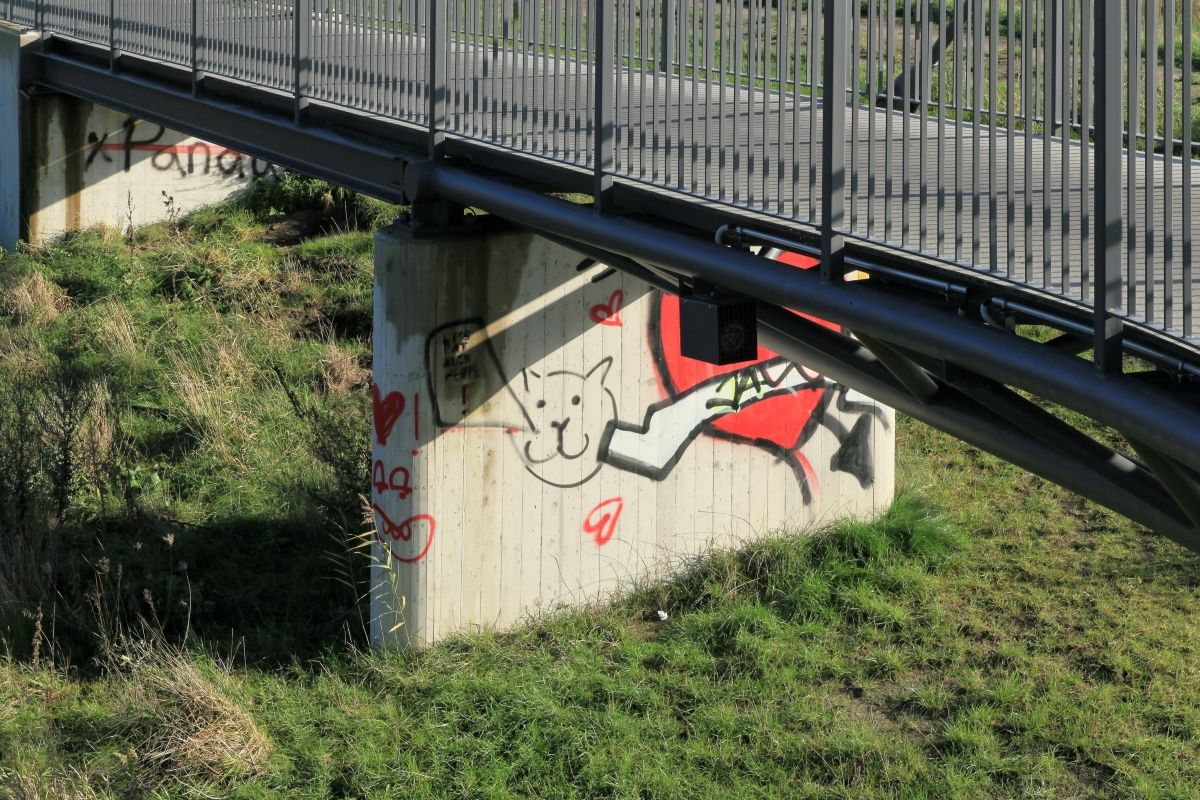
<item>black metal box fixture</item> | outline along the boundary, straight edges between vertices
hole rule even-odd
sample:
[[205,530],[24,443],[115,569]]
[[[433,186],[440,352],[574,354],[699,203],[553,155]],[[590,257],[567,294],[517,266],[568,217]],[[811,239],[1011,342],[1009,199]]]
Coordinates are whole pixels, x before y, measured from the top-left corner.
[[758,350],[756,305],[754,301],[738,295],[717,291],[684,295],[680,300],[680,323],[681,353],[686,357],[717,365],[724,365],[754,360]]

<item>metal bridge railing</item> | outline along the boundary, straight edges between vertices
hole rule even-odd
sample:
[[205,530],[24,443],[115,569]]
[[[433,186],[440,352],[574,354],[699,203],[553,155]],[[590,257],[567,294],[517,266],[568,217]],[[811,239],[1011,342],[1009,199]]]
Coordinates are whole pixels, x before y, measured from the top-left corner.
[[1188,339],[1196,336],[1194,249],[1200,218],[1194,203],[1200,153],[1200,19],[1193,0],[585,0],[0,0],[0,15],[19,24],[109,48],[115,62],[127,56],[147,58],[293,95],[298,119],[313,100],[426,126],[433,147],[448,134],[592,170],[601,199],[614,178],[648,184],[708,202],[745,208],[820,232],[834,272],[845,239],[857,239],[987,272],[1095,307],[1098,330],[1112,330],[1111,315],[1131,318]]

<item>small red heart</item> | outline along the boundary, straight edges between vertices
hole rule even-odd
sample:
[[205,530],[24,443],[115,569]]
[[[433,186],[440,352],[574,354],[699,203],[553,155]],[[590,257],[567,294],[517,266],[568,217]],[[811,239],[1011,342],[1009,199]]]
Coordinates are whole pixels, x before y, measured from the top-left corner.
[[377,440],[380,445],[386,446],[389,436],[397,421],[404,411],[406,403],[403,394],[397,392],[393,392],[384,397],[378,385],[373,385],[372,390],[374,428]]
[[589,312],[590,319],[597,324],[611,326],[621,326],[620,313],[623,307],[624,296],[623,291],[618,289],[612,293],[607,303],[593,305]]
[[615,534],[617,524],[623,510],[623,498],[615,497],[602,502],[592,509],[584,520],[582,528],[584,532],[591,536],[598,546],[602,546],[608,543]]

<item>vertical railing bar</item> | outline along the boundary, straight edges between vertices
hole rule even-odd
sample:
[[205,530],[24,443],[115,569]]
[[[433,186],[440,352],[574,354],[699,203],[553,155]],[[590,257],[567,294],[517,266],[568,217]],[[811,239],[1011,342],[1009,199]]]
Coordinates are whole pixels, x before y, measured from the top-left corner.
[[[1127,116],[1129,129],[1127,143],[1127,226],[1125,246],[1126,256],[1126,309],[1128,313],[1136,313],[1137,301],[1137,282],[1136,278],[1138,234],[1137,213],[1137,194],[1139,158],[1137,144],[1141,118],[1139,94],[1141,87],[1139,47],[1141,36],[1139,27],[1140,19],[1137,0],[1130,0],[1128,7],[1128,24],[1127,37],[1128,66],[1127,87],[1128,103]],[[1103,46],[1103,42],[1096,40],[1097,48]],[[1095,0],[1101,4],[1107,0]],[[1097,72],[1095,79],[1100,77]]]
[[861,6],[856,4],[852,9],[849,57],[850,61],[850,73],[848,91],[850,97],[851,129],[850,135],[849,164],[850,185],[849,194],[849,215],[848,226],[851,231],[857,231],[859,219],[860,162],[858,157],[861,132],[859,107],[860,103],[860,92],[861,66],[860,62],[862,17]]
[[891,155],[894,147],[894,127],[895,83],[890,79],[896,74],[894,56],[894,49],[896,33],[895,16],[895,7],[891,0],[886,0],[883,12],[886,16],[885,49],[885,82],[883,87],[886,91],[885,108],[885,129],[883,133],[886,144],[884,167],[884,241],[892,241],[894,211],[893,200],[894,172]]
[[[942,45],[938,66],[937,155],[936,179],[937,183],[937,209],[936,231],[937,241],[935,251],[938,256],[945,255],[946,223],[945,216],[946,208],[945,152],[948,133],[950,128],[946,116],[946,77],[947,47]],[[947,3],[939,3],[939,18],[938,35],[940,40],[945,42],[947,38]]]
[[1033,278],[1034,253],[1032,233],[1034,216],[1033,203],[1033,184],[1034,94],[1035,82],[1032,75],[1033,68],[1036,57],[1031,52],[1032,16],[1029,12],[1029,3],[1025,2],[1022,11],[1022,36],[1021,59],[1024,160],[1023,170],[1024,212],[1024,248],[1023,281],[1027,283]]
[[762,55],[762,78],[763,86],[762,107],[763,111],[762,130],[762,156],[760,162],[762,170],[761,201],[758,208],[766,211],[769,207],[769,182],[771,162],[769,149],[771,93],[770,78],[770,70],[771,42],[770,38],[771,20],[771,0],[764,0],[762,16],[759,21],[762,33],[762,43],[760,51]]
[[[1051,118],[1058,129],[1059,139],[1062,181],[1059,193],[1060,203],[1060,230],[1059,234],[1060,250],[1060,278],[1063,294],[1070,294],[1070,272],[1072,260],[1070,250],[1072,228],[1070,203],[1071,193],[1071,127],[1069,113],[1065,110],[1071,106],[1066,84],[1055,86],[1057,108],[1063,119]],[[1064,0],[1057,0],[1059,15],[1056,49],[1060,52],[1056,59],[1056,79],[1069,80],[1071,72],[1066,59],[1071,52],[1069,39],[1071,27],[1068,22],[1071,18],[1066,7],[1061,6]],[[1085,152],[1081,145],[1078,152],[1082,161]]]
[[191,75],[191,90],[194,97],[199,93],[200,66],[199,62],[200,22],[200,12],[199,8],[200,0],[191,0],[190,27],[191,34],[190,47]]
[[758,160],[755,148],[756,144],[755,133],[757,129],[755,122],[758,94],[757,90],[758,62],[760,54],[758,5],[763,0],[749,0],[748,33],[749,37],[747,51],[748,60],[747,71],[747,111],[748,115],[747,126],[746,203],[753,208],[756,200],[756,170]]
[[971,45],[973,49],[972,74],[972,152],[972,176],[971,180],[972,208],[972,251],[971,262],[973,267],[978,268],[981,260],[982,164],[982,134],[983,92],[984,46],[985,22],[983,0],[973,0]]
[[1019,74],[1016,67],[1016,58],[1014,6],[1016,0],[1007,0],[1006,7],[1007,16],[1006,85],[1006,131],[1004,142],[1006,153],[1006,277],[1013,278],[1016,258],[1015,226],[1016,212],[1016,190],[1015,179],[1016,165],[1014,139],[1016,135],[1016,98],[1015,85]]
[[429,4],[425,42],[428,60],[427,70],[428,74],[427,84],[428,120],[430,155],[432,159],[440,159],[444,152],[446,96],[446,78],[448,33],[446,29],[447,15],[446,0],[428,0]]
[[1157,64],[1157,0],[1146,0],[1146,23],[1145,74],[1146,78],[1145,99],[1146,114],[1144,164],[1145,242],[1144,265],[1143,317],[1148,321],[1154,321],[1154,307],[1156,295],[1154,260],[1157,248],[1155,205],[1155,171],[1154,166],[1158,135],[1157,101],[1158,97]]
[[842,281],[845,274],[845,244],[843,235],[845,192],[845,109],[846,87],[846,39],[849,5],[845,0],[823,0],[825,5],[823,53],[823,73],[824,95],[822,126],[824,143],[822,171],[821,248],[821,275],[825,281]]
[[1047,27],[1047,89],[1046,93],[1047,105],[1044,117],[1045,139],[1049,143],[1053,133],[1061,123],[1059,116],[1063,107],[1063,94],[1060,80],[1064,73],[1063,64],[1064,48],[1060,46],[1060,32],[1065,29],[1062,4],[1064,0],[1049,0],[1050,4],[1046,17]]
[[691,169],[690,182],[681,182],[681,188],[685,188],[694,195],[698,189],[699,147],[697,117],[697,108],[699,97],[699,57],[696,52],[696,44],[698,33],[698,23],[695,2],[687,4],[691,10],[690,19],[685,20],[685,29],[690,26],[691,73],[689,80],[691,86],[690,105],[690,151]]
[[[790,150],[791,166],[791,190],[792,194],[791,215],[792,219],[799,219],[801,214],[800,208],[801,166],[800,151],[802,135],[802,83],[805,69],[811,69],[811,65],[806,62],[802,63],[805,41],[805,29],[803,13],[798,4],[796,10],[793,37],[793,61],[791,72],[794,82],[793,93],[792,142]],[[808,105],[810,120],[814,110],[813,105],[814,93],[810,88]]]
[[956,5],[954,14],[955,36],[955,56],[953,65],[955,120],[955,240],[954,259],[959,262],[963,260],[964,228],[964,200],[963,196],[964,170],[964,118],[966,104],[963,96],[966,90],[966,72],[968,61],[968,55],[961,52],[965,39],[968,10],[967,0]]
[[[1093,129],[1093,94],[1094,32],[1093,25],[1087,23],[1093,19],[1092,0],[1081,0],[1080,24],[1083,43],[1079,69],[1082,74],[1081,129],[1085,134],[1081,137],[1080,171],[1081,243],[1081,298],[1089,298],[1091,291],[1091,275],[1093,242],[1091,200],[1093,196],[1093,187],[1091,173],[1091,160],[1087,157],[1089,137],[1086,132]],[[1118,270],[1120,265],[1113,265]]]
[[1163,300],[1164,304],[1161,322],[1165,330],[1170,330],[1173,322],[1174,300],[1173,276],[1174,242],[1173,202],[1174,120],[1174,83],[1175,61],[1174,37],[1175,5],[1173,0],[1164,0],[1163,94],[1164,98],[1163,109],[1164,147],[1163,164]]
[[712,132],[713,110],[713,69],[716,59],[716,2],[712,0],[704,0],[704,197],[713,197],[713,147]]
[[304,121],[311,77],[311,46],[312,0],[295,0],[295,15],[293,19],[293,34],[294,38],[293,61],[294,83],[294,121],[299,124]]
[[911,184],[912,167],[910,157],[912,80],[909,61],[910,57],[910,44],[912,36],[911,5],[907,0],[903,0],[901,6],[903,17],[901,40],[901,55],[900,59],[902,80],[901,98],[902,106],[902,135],[901,153],[902,175],[902,196],[901,245],[907,248],[910,232]]
[[1182,58],[1183,62],[1182,89],[1182,107],[1188,116],[1182,122],[1182,181],[1183,185],[1182,202],[1183,240],[1182,265],[1182,335],[1189,339],[1193,333],[1193,305],[1194,299],[1193,264],[1192,173],[1194,160],[1192,152],[1192,126],[1190,115],[1194,100],[1192,92],[1193,70],[1193,0],[1183,0],[1183,31]]
[[776,192],[775,213],[783,216],[785,205],[785,188],[784,129],[788,94],[786,89],[787,67],[790,20],[788,14],[789,2],[782,2],[777,9],[776,56],[775,75],[778,86],[777,91],[775,164]]
[[[1047,8],[1043,16],[1045,32],[1041,34],[1041,70],[1039,76],[1041,80],[1043,103],[1043,116],[1041,136],[1042,159],[1041,182],[1042,212],[1042,286],[1049,291],[1053,285],[1052,278],[1053,259],[1052,234],[1052,217],[1053,159],[1053,126],[1048,115],[1054,88],[1047,82],[1052,75],[1053,45],[1049,40],[1051,28],[1051,9]],[[1058,0],[1050,0],[1052,4]]]
[[615,39],[613,29],[615,22],[615,0],[593,0],[594,16],[592,20],[595,68],[597,72],[595,89],[594,176],[594,201],[597,214],[610,211],[613,180],[614,138],[615,119],[614,84],[615,77],[614,58]]
[[876,140],[876,122],[878,115],[876,109],[877,51],[878,21],[877,16],[878,0],[868,0],[866,92],[867,124],[867,138],[868,142],[865,154],[867,171],[866,206],[866,235],[873,238],[875,231],[875,198],[877,183],[875,166]]
[[[823,5],[821,0],[810,0],[809,5],[812,16],[812,26],[810,30],[810,57],[809,74],[810,90],[813,104],[810,118],[809,157],[809,220],[813,220],[817,215],[817,174],[820,167],[820,140],[816,109],[818,93],[818,82],[815,71],[818,60],[824,51],[822,17],[823,19]],[[829,93],[822,87],[822,98]]]
[[[1095,363],[1104,372],[1119,372],[1122,363],[1121,320],[1110,313],[1121,301],[1120,254],[1121,242],[1120,163],[1122,140],[1122,123],[1120,103],[1122,77],[1120,59],[1114,56],[1122,51],[1120,0],[1098,0],[1095,17],[1097,128],[1095,153],[1096,161],[1096,200],[1098,223],[1095,264],[1096,278],[1093,302]],[[1135,48],[1130,46],[1130,55],[1135,57]]]
[[989,74],[988,111],[988,143],[989,165],[988,181],[989,205],[988,240],[990,244],[988,272],[997,272],[999,268],[999,222],[998,191],[998,122],[997,122],[999,98],[999,4],[998,0],[990,0],[990,30],[988,34],[988,47],[990,55],[988,70]]
[[932,62],[932,34],[929,14],[931,9],[927,2],[921,2],[918,7],[921,16],[919,34],[920,44],[918,78],[918,93],[915,97],[919,103],[919,125],[920,129],[919,144],[919,216],[918,249],[922,252],[928,252],[928,202],[929,198],[928,173],[929,107],[930,102]]

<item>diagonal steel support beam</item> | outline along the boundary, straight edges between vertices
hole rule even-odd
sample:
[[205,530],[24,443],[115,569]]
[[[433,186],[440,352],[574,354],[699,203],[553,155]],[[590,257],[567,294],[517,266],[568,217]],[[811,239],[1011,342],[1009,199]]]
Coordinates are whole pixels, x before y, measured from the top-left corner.
[[1130,442],[1134,448],[1150,467],[1166,489],[1184,510],[1193,522],[1200,527],[1200,488],[1185,472],[1180,466],[1167,457],[1162,455],[1146,445],[1131,439]]

